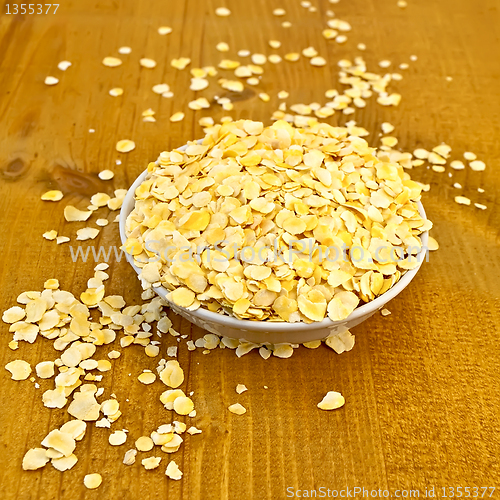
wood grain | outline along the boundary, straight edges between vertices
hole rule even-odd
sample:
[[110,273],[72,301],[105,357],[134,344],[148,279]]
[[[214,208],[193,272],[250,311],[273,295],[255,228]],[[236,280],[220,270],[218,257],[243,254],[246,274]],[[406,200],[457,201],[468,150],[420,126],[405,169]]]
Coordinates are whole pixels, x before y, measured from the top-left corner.
[[[454,159],[471,150],[487,163],[486,172],[453,171],[453,177],[418,168],[411,175],[432,185],[423,200],[441,247],[402,294],[390,304],[391,317],[375,316],[355,329],[355,350],[339,356],[325,346],[316,350],[298,349],[291,358],[262,360],[256,352],[239,359],[229,349],[205,355],[180,348],[180,361],[187,373],[187,391],[193,390],[202,435],[188,438],[175,457],[184,473],[182,482],[167,481],[163,473],[167,457],[158,472],[120,464],[126,447],[110,448],[105,429],[91,428],[77,449],[78,465],[63,474],[50,467],[34,472],[22,472],[21,461],[27,448],[37,446],[48,431],[68,419],[66,411],[44,409],[40,396],[53,382],[41,380],[39,389],[29,382],[15,382],[0,368],[0,489],[3,500],[52,499],[283,499],[289,486],[300,490],[324,488],[411,489],[450,486],[496,486],[500,488],[499,362],[500,290],[499,192],[500,159],[500,80],[499,4],[494,0],[440,0],[409,3],[406,9],[397,8],[395,0],[343,0],[337,5],[315,0],[319,12],[309,13],[296,1],[225,1],[233,16],[219,19],[213,11],[223,3],[198,0],[96,2],[66,0],[55,15],[1,15],[0,20],[0,200],[1,310],[11,307],[20,291],[40,289],[47,278],[58,277],[64,289],[81,292],[94,263],[72,263],[68,247],[44,240],[40,235],[51,228],[73,237],[78,224],[65,224],[62,213],[65,202],[84,207],[93,192],[127,187],[159,152],[203,135],[197,121],[201,115],[249,117],[267,122],[278,104],[276,93],[283,89],[290,91],[289,103],[324,102],[324,91],[337,86],[337,60],[357,56],[356,43],[366,42],[365,60],[377,71],[380,59],[390,59],[394,68],[414,54],[419,58],[393,87],[404,96],[399,108],[383,108],[372,101],[353,116],[371,132],[370,141],[375,145],[382,121],[394,123],[402,150],[435,146],[444,141],[452,146]],[[331,62],[325,68],[311,68],[307,62],[268,64],[261,85],[236,104],[233,112],[188,110],[182,123],[169,123],[169,115],[185,109],[194,92],[188,91],[190,72],[174,70],[168,63],[173,57],[191,57],[193,66],[213,65],[243,49],[270,54],[269,39],[282,41],[281,55],[313,45]],[[127,428],[134,439],[172,418],[158,403],[159,386],[147,390],[131,382],[143,368],[156,366],[136,347],[127,349],[104,379],[105,395],[115,391],[124,409],[117,428]],[[15,353],[8,349],[8,327],[3,326],[0,366],[17,357],[33,363],[58,357],[48,341],[22,346]],[[112,262],[108,292],[123,294],[128,302],[140,301],[140,286],[125,262]],[[329,7],[354,26],[345,45],[325,41],[321,35]],[[315,405],[328,390],[342,391],[348,401],[342,411],[320,412]],[[126,44],[134,50],[117,69],[105,68],[100,61]],[[488,206],[486,211],[456,205],[453,181],[463,184],[463,194]],[[42,203],[38,197],[49,188],[61,188],[66,195],[63,203]],[[96,492],[83,488],[83,475],[99,471],[105,479]],[[104,228],[96,244],[118,244],[117,224]],[[164,82],[171,85],[176,97],[167,100],[150,92],[153,85]],[[135,140],[138,148],[126,155],[117,154],[113,145],[124,138]],[[194,338],[204,333],[176,316],[175,327]],[[228,405],[238,401],[248,408],[246,416],[236,417],[226,411]],[[106,167],[117,172],[112,182],[104,183],[95,174]],[[151,106],[156,112],[157,123],[142,123],[141,112]],[[154,58],[159,64],[153,71],[138,67],[140,57]],[[221,55],[214,47],[220,41],[228,42],[232,51]],[[57,76],[61,82],[52,88],[42,84],[47,75]],[[57,71],[57,63],[65,58],[74,64],[65,72]],[[166,38],[156,33],[160,24],[174,27]],[[123,86],[123,97],[109,97],[109,88]],[[245,383],[250,390],[239,396],[233,391],[237,383]],[[203,96],[223,95],[214,82]],[[274,96],[269,104],[256,97],[259,90]],[[275,7],[285,7],[286,18],[271,16]],[[282,19],[291,20],[292,28],[281,28]],[[161,351],[176,342],[169,337]]]

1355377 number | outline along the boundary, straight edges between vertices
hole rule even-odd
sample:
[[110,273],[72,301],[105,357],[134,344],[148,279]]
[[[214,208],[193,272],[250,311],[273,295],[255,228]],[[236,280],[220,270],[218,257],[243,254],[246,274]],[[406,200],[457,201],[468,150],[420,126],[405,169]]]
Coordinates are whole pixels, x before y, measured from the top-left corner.
[[60,4],[6,4],[6,14],[48,14],[50,13],[55,14]]

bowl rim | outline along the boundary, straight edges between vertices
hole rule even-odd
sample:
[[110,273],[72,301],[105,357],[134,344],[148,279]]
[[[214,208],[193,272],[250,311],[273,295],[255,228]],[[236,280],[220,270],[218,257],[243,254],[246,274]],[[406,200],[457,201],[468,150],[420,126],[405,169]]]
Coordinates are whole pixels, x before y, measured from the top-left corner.
[[[255,320],[244,320],[210,311],[202,307],[195,310],[190,310],[174,304],[174,306],[203,321],[217,323],[228,327],[242,330],[259,331],[263,332],[267,331],[276,333],[288,331],[293,324],[294,331],[299,331],[332,328],[374,313],[404,290],[413,279],[419,270],[424,260],[428,242],[428,230],[420,235],[422,242],[421,250],[416,256],[418,264],[415,268],[406,272],[396,284],[377,298],[358,307],[345,319],[336,321],[326,318],[322,321],[309,323],[299,322],[292,323],[288,322],[263,321]],[[119,219],[119,229],[121,241],[123,245],[127,238],[125,233],[126,219],[133,209],[135,204],[134,194],[137,188],[144,180],[148,172],[146,168],[136,179],[128,190],[121,207]],[[152,287],[154,291],[168,302],[166,296],[169,292],[164,286],[159,287]],[[134,264],[132,256],[124,252],[126,259],[138,275],[142,270]],[[418,210],[421,216],[426,218],[426,214],[421,201],[417,201]],[[176,150],[182,150],[187,146],[182,146]]]

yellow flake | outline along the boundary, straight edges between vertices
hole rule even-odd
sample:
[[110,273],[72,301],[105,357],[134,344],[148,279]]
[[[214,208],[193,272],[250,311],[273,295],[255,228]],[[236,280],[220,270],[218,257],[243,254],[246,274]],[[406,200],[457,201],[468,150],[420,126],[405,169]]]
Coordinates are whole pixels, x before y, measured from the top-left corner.
[[62,71],[66,71],[72,64],[71,62],[67,61],[62,61],[58,63],[58,69],[60,69]]
[[179,364],[176,360],[170,360],[165,364],[165,368],[159,373],[160,380],[165,384],[171,387],[176,388],[182,384],[184,380],[184,374],[182,369]]
[[316,321],[320,321],[324,319],[327,308],[327,303],[326,299],[322,293],[317,290],[313,289],[306,293],[308,294],[300,294],[297,300],[299,309],[301,313],[309,319]]
[[57,458],[52,458],[51,463],[55,469],[59,470],[59,471],[63,472],[72,468],[75,466],[78,460],[77,458],[74,454],[68,455],[70,456]]
[[455,202],[459,204],[465,205],[469,205],[471,204],[471,200],[469,198],[462,196],[456,196],[455,198]]
[[146,385],[152,384],[156,379],[156,375],[154,373],[150,372],[144,372],[140,374],[138,378],[139,382],[140,382]]
[[[188,103],[188,107],[191,109],[195,110],[206,109],[210,107],[210,103],[208,101],[205,97],[201,97]],[[201,122],[205,122],[206,120],[207,119],[203,118],[199,120],[200,125],[204,126]],[[204,125],[207,126],[211,126],[209,125]]]
[[139,62],[141,66],[147,68],[151,69],[155,67],[156,67],[157,63],[153,59],[147,58],[141,58]]
[[132,255],[137,255],[141,254],[143,250],[142,245],[137,239],[133,238],[128,238],[125,243],[123,247],[124,251],[129,254]]
[[334,39],[338,35],[338,31],[331,29],[326,29],[322,31],[322,33],[323,37],[328,40]]
[[110,170],[104,170],[100,172],[99,171],[98,177],[102,180],[110,180],[114,177],[114,173]]
[[125,453],[123,461],[123,464],[128,465],[133,465],[135,462],[136,457],[137,453],[137,450],[133,449],[130,449]]
[[59,288],[59,281],[56,279],[49,279],[44,282],[44,288],[49,289],[54,289],[54,290]]
[[396,146],[398,142],[398,139],[394,137],[391,136],[381,137],[381,141],[383,145],[392,148]]
[[102,372],[108,371],[111,370],[112,365],[111,364],[108,360],[99,360],[98,363],[97,369]]
[[86,474],[83,481],[86,488],[91,489],[95,489],[99,487],[101,485],[102,481],[102,477],[100,474],[96,473],[91,473],[93,474]]
[[401,95],[396,93],[395,93],[385,96],[380,96],[377,98],[377,102],[382,105],[387,106],[398,106],[401,100]]
[[35,368],[38,377],[43,378],[43,379],[50,378],[54,376],[54,362],[52,361],[44,361],[46,362],[41,362],[36,365]]
[[227,43],[223,42],[220,42],[216,45],[216,49],[221,52],[225,52],[229,51],[229,46]]
[[416,158],[421,159],[428,159],[430,152],[422,148],[419,148],[415,150],[414,151],[413,153]]
[[439,249],[439,245],[438,243],[433,237],[429,236],[428,239],[428,247],[429,251],[434,251]]
[[111,434],[110,435],[108,439],[109,443],[114,446],[119,446],[125,443],[127,439],[127,435],[125,432],[121,431],[117,430],[119,431],[116,431]]
[[49,86],[51,86],[55,85],[60,81],[55,77],[51,76],[47,76],[44,81],[45,84]]
[[192,400],[188,397],[184,396],[180,396],[175,399],[173,403],[173,407],[174,411],[180,415],[187,415],[192,412],[194,408],[194,404]]
[[109,90],[109,94],[114,97],[117,97],[123,95],[123,89],[121,88],[116,87]]
[[154,442],[153,441],[150,437],[146,436],[142,436],[136,440],[135,445],[138,451],[145,452],[152,450],[154,446]]
[[326,410],[330,410],[337,409],[341,407],[345,404],[345,400],[343,396],[338,392],[333,391],[329,391],[323,398],[321,402],[317,405],[319,409]]
[[191,59],[182,57],[177,59],[172,59],[171,64],[171,66],[177,69],[182,70],[186,68],[191,62]]
[[167,26],[162,26],[158,28],[158,33],[161,35],[166,35],[171,33],[172,32],[172,28]]
[[310,61],[310,64],[314,66],[325,66],[327,62],[326,61],[323,57],[317,56],[316,57],[312,57]]
[[280,358],[288,358],[292,356],[293,354],[293,349],[291,345],[287,344],[276,344],[274,347],[273,351],[273,355]]
[[142,460],[141,462],[145,469],[148,470],[156,469],[159,465],[161,461],[161,457],[151,457],[143,459]]
[[344,319],[348,317],[357,306],[359,302],[359,298],[353,292],[347,291],[337,293],[328,304],[328,317],[333,321],[339,321]]
[[228,8],[222,7],[220,7],[215,9],[215,14],[220,17],[228,17],[231,13],[231,12]]
[[179,480],[181,479],[183,474],[174,460],[171,460],[167,466],[165,474],[171,479],[175,480]]
[[93,421],[98,420],[99,416],[100,405],[95,398],[94,392],[83,385],[80,388],[80,392],[75,393],[72,401],[68,408],[68,413],[78,419],[85,421]]
[[221,87],[228,90],[235,92],[241,92],[244,90],[244,86],[242,82],[238,81],[228,80],[223,79],[220,82]]
[[57,236],[57,231],[55,230],[51,230],[42,234],[43,238],[47,239],[48,240],[55,240]]
[[73,452],[76,446],[75,439],[69,434],[56,429],[51,431],[45,438],[41,443],[42,445],[55,450],[61,453],[65,457],[70,456]]
[[315,349],[321,346],[321,342],[320,340],[316,340],[316,341],[307,342],[302,345],[305,347],[311,349]]
[[80,241],[84,241],[90,239],[95,239],[99,233],[101,231],[100,230],[96,228],[86,227],[81,229],[77,230],[77,237],[76,239]]
[[226,59],[223,59],[218,65],[218,67],[222,69],[236,69],[240,66],[240,62]]
[[295,217],[288,217],[283,223],[283,229],[284,229],[291,234],[295,235],[302,234],[306,229],[306,224],[303,219]]
[[450,163],[450,167],[454,169],[455,170],[461,170],[465,169],[465,166],[463,162],[459,160],[455,160]]
[[302,50],[302,53],[305,57],[312,58],[318,55],[318,54],[317,50],[314,47],[310,46]]
[[34,448],[27,451],[23,458],[22,465],[23,470],[35,470],[43,467],[47,464],[50,459],[46,454],[47,450],[43,448]]
[[207,79],[201,78],[192,78],[191,81],[190,89],[194,91],[197,91],[202,90],[208,87],[209,83]]
[[170,121],[173,122],[178,122],[183,120],[185,115],[184,114],[183,112],[176,112],[170,117]]
[[57,190],[51,190],[53,191],[48,191],[43,194],[42,193],[41,199],[45,201],[58,201],[62,199],[63,198],[63,194],[61,191]]
[[82,211],[78,209],[71,205],[69,205],[64,208],[64,215],[65,219],[69,222],[80,221],[86,221],[92,215],[92,211]]
[[110,200],[110,196],[105,193],[97,193],[92,196],[90,200],[91,204],[98,207],[102,207],[106,206],[108,201]]
[[127,153],[135,149],[135,144],[133,141],[129,140],[121,140],[117,142],[116,146],[116,150],[119,152],[123,153]]
[[11,373],[11,379],[19,381],[27,379],[31,373],[31,367],[29,363],[23,360],[17,360],[10,362],[5,366],[6,370]]
[[428,161],[433,164],[440,165],[445,165],[446,163],[446,159],[434,152],[430,152],[428,157]]
[[102,62],[103,64],[104,65],[108,67],[116,67],[121,65],[122,64],[122,60],[118,58],[114,57],[105,57]]
[[436,165],[433,165],[432,168],[432,170],[436,172],[441,173],[445,172],[445,167],[440,166]]
[[485,163],[481,161],[477,160],[473,161],[472,160],[469,164],[470,168],[475,171],[484,171],[486,167]]
[[158,346],[149,344],[145,348],[145,354],[149,357],[154,357],[158,356],[159,352],[159,348]]
[[3,322],[12,324],[22,320],[25,317],[26,313],[24,309],[18,306],[14,306],[3,312],[2,319]]
[[212,117],[201,117],[198,122],[200,126],[205,127],[210,127],[214,125],[214,121]]
[[245,407],[238,403],[237,403],[229,406],[228,409],[231,413],[233,413],[237,415],[243,415],[247,411]]
[[165,83],[161,84],[154,85],[152,89],[154,93],[161,95],[162,95],[165,93],[170,91],[170,86],[167,84],[163,84]]
[[267,59],[267,57],[263,54],[256,53],[251,55],[251,59],[253,64],[258,65],[262,65],[266,63]]
[[325,339],[325,344],[339,354],[340,354],[346,351],[350,351],[354,346],[355,338],[348,330],[344,331],[344,332],[330,336]]
[[393,125],[387,122],[383,122],[381,126],[383,133],[386,134],[391,133],[395,128]]

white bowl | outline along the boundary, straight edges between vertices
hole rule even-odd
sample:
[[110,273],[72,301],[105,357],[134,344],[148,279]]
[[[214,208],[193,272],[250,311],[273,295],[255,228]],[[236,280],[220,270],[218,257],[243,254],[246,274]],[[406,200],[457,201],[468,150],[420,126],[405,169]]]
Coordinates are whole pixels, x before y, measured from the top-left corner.
[[[377,298],[357,308],[344,320],[335,322],[327,318],[320,322],[307,323],[299,322],[295,323],[243,320],[238,319],[231,316],[215,313],[201,307],[194,311],[189,311],[170,302],[166,297],[168,290],[162,286],[153,288],[158,295],[168,302],[171,309],[192,323],[209,332],[219,335],[261,344],[266,343],[303,343],[321,339],[341,333],[356,326],[370,317],[403,291],[417,273],[424,259],[428,241],[428,231],[421,234],[422,244],[422,249],[416,257],[419,263],[417,267],[406,272],[394,286]],[[126,242],[125,224],[128,216],[134,208],[135,204],[134,194],[136,189],[145,179],[148,171],[144,171],[136,180],[129,189],[122,205],[119,222],[120,235],[122,243]],[[126,258],[138,275],[142,270],[134,265],[132,256],[126,253]],[[422,204],[418,202],[419,213],[423,218],[427,217]]]

